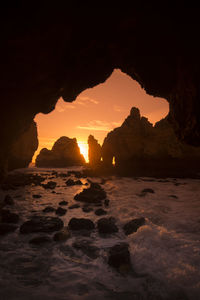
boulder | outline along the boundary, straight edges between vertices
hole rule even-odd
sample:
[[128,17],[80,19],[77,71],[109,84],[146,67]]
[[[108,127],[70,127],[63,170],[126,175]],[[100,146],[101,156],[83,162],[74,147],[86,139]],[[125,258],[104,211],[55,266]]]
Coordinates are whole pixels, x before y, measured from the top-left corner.
[[143,226],[145,223],[145,218],[141,217],[143,218],[140,218],[134,219],[130,221],[123,226],[123,229],[126,235],[128,235],[132,233],[137,231],[139,227]]
[[78,204],[74,204],[68,207],[69,209],[73,209],[80,208],[80,205]]
[[101,204],[102,202],[106,197],[106,193],[98,183],[91,183],[90,187],[86,189],[83,189],[83,191],[76,195],[75,195],[74,199],[77,201],[79,201],[92,204]]
[[90,219],[80,218],[72,218],[69,222],[68,226],[70,230],[93,230],[95,228],[94,224]]
[[43,197],[42,196],[38,194],[33,194],[32,197],[36,199]]
[[40,216],[36,216],[22,224],[20,228],[20,233],[24,234],[40,232],[52,232],[60,230],[63,226],[64,225],[62,220],[56,217],[48,217]]
[[129,245],[126,243],[121,243],[114,246],[109,249],[108,260],[108,264],[112,267],[122,272],[126,271],[130,271],[132,267],[131,264],[129,248]]
[[93,211],[93,209],[91,207],[87,206],[83,206],[82,209],[83,212],[87,213]]
[[69,186],[79,185],[83,185],[83,183],[79,180],[75,180],[69,179],[66,181],[66,185]]
[[95,213],[97,216],[106,215],[107,213],[104,209],[100,208],[96,210],[95,209]]
[[58,207],[56,211],[55,212],[57,215],[62,216],[66,214],[67,211],[68,210],[61,207]]
[[57,184],[57,183],[53,181],[50,181],[45,184],[41,184],[43,188],[48,189],[55,189],[55,188]]
[[97,225],[98,230],[100,234],[110,234],[118,232],[118,228],[115,224],[115,219],[111,217],[109,218],[102,218],[98,220]]
[[44,208],[43,211],[45,213],[54,212],[55,210],[56,209],[50,206],[48,206]]
[[67,206],[68,204],[68,202],[63,200],[64,201],[59,202],[59,205],[63,206]]
[[61,167],[85,165],[85,161],[83,156],[80,152],[77,142],[75,138],[71,139],[67,137],[63,136],[63,137],[59,138],[54,144],[51,150],[49,150],[45,148],[42,149],[36,159],[36,166],[39,167]]

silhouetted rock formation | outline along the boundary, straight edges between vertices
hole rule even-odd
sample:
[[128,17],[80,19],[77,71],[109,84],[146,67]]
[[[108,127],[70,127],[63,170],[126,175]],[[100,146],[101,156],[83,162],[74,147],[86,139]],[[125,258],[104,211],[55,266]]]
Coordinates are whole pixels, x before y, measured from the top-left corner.
[[154,173],[167,171],[171,170],[180,172],[188,170],[185,163],[190,163],[191,172],[193,167],[196,172],[198,167],[200,171],[200,148],[187,145],[178,140],[170,123],[165,119],[162,120],[156,123],[154,128],[147,118],[140,116],[139,109],[132,107],[130,114],[125,120],[121,126],[108,133],[107,137],[106,137],[102,146],[102,150],[103,162],[105,166],[111,166],[112,164],[113,157],[115,157],[115,163],[117,168],[132,171],[139,171],[139,175],[145,175],[146,170],[150,171]]
[[33,121],[27,130],[17,139],[12,148],[8,160],[8,170],[12,170],[18,168],[22,168],[27,167],[32,160],[35,151],[37,150],[38,146],[37,127],[35,122]]
[[51,151],[45,148],[42,149],[36,159],[36,166],[39,167],[65,167],[70,166],[83,165],[85,162],[84,158],[82,154],[80,154],[80,150],[78,146],[77,142],[75,138],[71,139],[63,136],[64,137],[59,138],[54,144]]
[[[1,108],[2,112],[0,120],[0,141],[2,142],[0,150],[0,172],[6,171],[8,155],[15,141],[31,123],[35,115],[40,112],[47,113],[53,110],[58,99],[61,95],[65,101],[72,101],[84,90],[104,82],[111,74],[114,68],[119,68],[134,79],[138,81],[148,94],[165,98],[170,104],[169,119],[180,138],[194,145],[200,145],[200,82],[199,78],[200,60],[199,53],[200,47],[198,39],[199,31],[199,10],[194,3],[189,4],[182,1],[180,5],[174,2],[170,5],[152,1],[138,1],[132,10],[128,6],[115,3],[111,10],[103,5],[95,9],[89,4],[83,3],[78,6],[74,2],[51,3],[32,6],[31,11],[24,0],[16,4],[5,3],[0,20],[1,24],[1,45],[0,52],[1,62],[0,85]],[[59,20],[54,16],[59,16]]]
[[88,138],[88,144],[89,148],[88,150],[89,162],[91,166],[98,166],[101,162],[101,147],[97,140],[93,137],[95,136],[90,135]]

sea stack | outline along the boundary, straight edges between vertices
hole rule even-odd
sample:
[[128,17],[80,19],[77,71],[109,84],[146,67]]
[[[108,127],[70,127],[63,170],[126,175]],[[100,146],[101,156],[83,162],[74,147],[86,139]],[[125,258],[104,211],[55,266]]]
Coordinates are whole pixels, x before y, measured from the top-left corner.
[[54,144],[51,150],[49,150],[45,148],[42,149],[36,159],[36,166],[39,167],[63,167],[85,165],[85,160],[79,149],[76,138],[71,139],[65,136],[64,136],[58,139]]

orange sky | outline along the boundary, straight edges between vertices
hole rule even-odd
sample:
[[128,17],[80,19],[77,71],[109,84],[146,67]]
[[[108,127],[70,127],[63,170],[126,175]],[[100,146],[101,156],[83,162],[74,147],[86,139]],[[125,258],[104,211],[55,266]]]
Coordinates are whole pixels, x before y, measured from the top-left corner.
[[168,102],[166,100],[147,95],[145,91],[141,88],[139,84],[130,77],[119,70],[114,70],[111,76],[106,82],[95,87],[84,91],[72,103],[64,102],[61,97],[58,101],[55,110],[47,115],[41,113],[36,115],[35,119],[38,128],[39,146],[38,150],[34,156],[33,161],[41,149],[45,147],[50,149],[55,141],[62,136],[67,136],[71,138],[76,137],[78,142],[82,142],[83,148],[90,133],[102,144],[103,140],[109,131],[116,127],[120,126],[121,124],[128,115],[130,111],[131,107],[135,106],[139,108],[142,115],[148,118],[150,122],[154,124],[156,122],[167,115],[169,108]]

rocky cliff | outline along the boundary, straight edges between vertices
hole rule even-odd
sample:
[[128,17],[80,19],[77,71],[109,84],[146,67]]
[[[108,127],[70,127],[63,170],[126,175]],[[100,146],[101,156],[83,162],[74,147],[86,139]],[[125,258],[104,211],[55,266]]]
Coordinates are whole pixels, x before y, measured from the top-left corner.
[[80,150],[78,146],[77,142],[75,138],[71,139],[67,137],[63,136],[58,139],[54,144],[51,150],[49,150],[45,148],[42,149],[36,159],[36,166],[39,167],[62,167],[82,165],[85,164],[85,160],[82,154],[80,154]]
[[100,164],[101,160],[101,147],[97,140],[91,135],[88,138],[88,150],[89,164],[92,166],[98,166]]
[[31,161],[35,151],[37,150],[38,146],[37,127],[35,122],[33,121],[29,127],[14,143],[9,156],[8,161],[8,170],[12,170],[17,168],[21,168],[28,167],[28,166]]
[[140,170],[140,175],[145,175],[145,170],[156,173],[158,171],[164,174],[165,170],[167,175],[170,169],[172,172],[180,170],[184,172],[191,168],[195,169],[195,171],[200,170],[200,147],[190,146],[180,141],[175,134],[173,128],[166,118],[158,122],[154,126],[149,122],[147,118],[140,116],[139,109],[133,107],[131,110],[130,115],[126,118],[121,127],[115,129],[107,135],[102,146],[102,153],[103,161],[105,166],[111,166],[113,158],[114,156],[116,167],[129,170],[134,169]]

